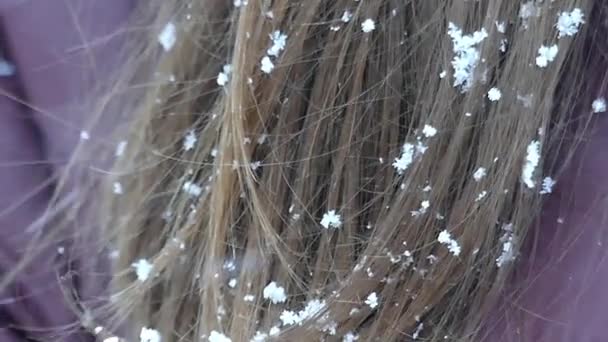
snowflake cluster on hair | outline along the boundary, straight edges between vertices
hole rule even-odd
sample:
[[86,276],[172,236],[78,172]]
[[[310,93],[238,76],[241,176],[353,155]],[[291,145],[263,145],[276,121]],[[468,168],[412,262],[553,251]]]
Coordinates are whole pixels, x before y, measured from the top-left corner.
[[463,34],[462,30],[453,23],[451,21],[448,25],[448,34],[452,40],[454,57],[451,62],[454,71],[453,73],[454,81],[453,86],[460,88],[462,92],[468,91],[474,85],[474,71],[480,59],[480,53],[477,47],[484,39],[488,37],[488,33],[484,28],[469,35]]
[[173,22],[168,22],[161,31],[158,36],[158,40],[161,45],[166,52],[170,51],[176,43],[177,39],[177,28]]
[[261,63],[261,69],[264,73],[269,74],[272,72],[275,66],[273,60],[274,59],[278,58],[279,54],[284,50],[286,45],[287,35],[277,30],[270,35],[271,45],[267,50],[266,55],[262,58]]

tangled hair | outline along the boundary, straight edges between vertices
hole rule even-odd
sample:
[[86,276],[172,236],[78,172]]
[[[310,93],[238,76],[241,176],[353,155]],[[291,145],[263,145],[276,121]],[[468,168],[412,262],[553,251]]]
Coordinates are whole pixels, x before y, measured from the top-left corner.
[[[483,321],[499,308],[497,302],[524,247],[532,244],[542,197],[567,161],[592,112],[584,71],[592,61],[587,49],[592,36],[593,1],[431,0],[309,0],[189,1],[146,2],[147,19],[154,12],[155,29],[135,47],[121,86],[139,89],[136,103],[128,111],[131,122],[126,146],[107,181],[106,203],[99,214],[105,241],[116,247],[112,300],[99,311],[112,314],[108,324],[128,324],[129,338],[159,333],[164,341],[355,341],[410,341],[481,341],[484,337]],[[579,104],[583,115],[571,115]]]

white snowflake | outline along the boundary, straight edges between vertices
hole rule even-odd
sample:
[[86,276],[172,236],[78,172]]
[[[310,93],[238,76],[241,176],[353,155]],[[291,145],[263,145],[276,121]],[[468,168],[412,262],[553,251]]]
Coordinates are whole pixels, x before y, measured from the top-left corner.
[[607,106],[606,99],[603,97],[599,97],[593,101],[592,106],[593,113],[599,113],[606,112],[607,108]]
[[495,102],[500,100],[502,96],[502,94],[501,92],[498,88],[494,87],[488,91],[487,96],[489,100]]
[[161,342],[161,337],[160,333],[156,330],[154,329],[150,329],[146,327],[141,328],[140,337],[140,342]]
[[504,21],[500,22],[496,21],[495,24],[496,27],[498,32],[503,33],[507,32],[506,31],[506,23]]
[[359,338],[359,336],[351,332],[349,332],[344,335],[343,340],[342,342],[354,342],[358,340]]
[[90,134],[86,131],[82,130],[84,131],[81,131],[80,135],[80,139],[84,141],[89,140],[90,138]]
[[410,164],[413,162],[415,150],[415,146],[409,143],[405,143],[402,148],[402,153],[400,157],[395,159],[392,165],[397,171],[397,173],[401,174],[406,171]]
[[522,25],[526,30],[529,26],[529,18],[536,17],[540,16],[540,10],[536,5],[534,1],[529,1],[521,5],[519,13],[519,16],[522,20]]
[[482,191],[482,192],[478,194],[477,199],[476,197],[475,202],[479,202],[480,201],[487,196],[487,191],[483,190],[485,191]]
[[256,333],[250,341],[251,342],[265,342],[268,336],[269,335],[260,331],[257,331]]
[[158,40],[161,45],[165,51],[170,51],[173,47],[177,39],[176,37],[177,33],[176,26],[172,22],[168,22],[158,36]]
[[463,93],[468,91],[474,83],[474,71],[480,59],[480,54],[476,47],[489,35],[484,28],[469,35],[464,35],[461,29],[457,27],[454,23],[450,22],[448,26],[448,34],[452,40],[454,56],[451,62],[454,72],[454,80],[453,87],[459,87]]
[[345,10],[341,18],[341,21],[345,23],[347,23],[351,20],[353,15],[352,14],[350,11],[346,10]]
[[540,192],[540,194],[548,194],[552,193],[552,190],[554,186],[556,183],[556,181],[550,177],[545,177],[542,182],[542,188]]
[[434,136],[437,134],[437,130],[436,128],[428,124],[424,126],[422,132],[425,136],[429,138]]
[[119,182],[114,182],[113,185],[113,193],[116,194],[123,194],[123,188],[121,183]]
[[424,325],[423,323],[419,323],[419,324],[416,328],[412,335],[412,339],[417,340],[424,327]]
[[499,268],[509,262],[515,260],[516,256],[516,252],[515,245],[516,241],[515,237],[513,233],[513,224],[507,224],[503,226],[502,230],[505,231],[504,235],[500,238],[500,242],[502,242],[502,252],[500,256],[496,259],[496,263]]
[[481,167],[480,167],[474,172],[473,177],[476,182],[478,182],[485,177],[487,173],[485,168]]
[[276,282],[272,281],[264,288],[263,293],[263,298],[270,300],[273,304],[277,304],[280,303],[285,302],[287,298],[286,295],[284,287],[278,286]]
[[540,142],[534,140],[529,144],[527,148],[527,152],[525,162],[522,171],[522,180],[528,188],[532,188],[536,185],[533,179],[534,172],[540,161]]
[[323,227],[327,229],[334,228],[340,228],[342,223],[341,216],[342,215],[337,214],[335,210],[329,210],[328,212],[324,214],[322,219],[320,223]]
[[228,84],[232,70],[232,68],[231,64],[225,64],[222,69],[222,70],[218,75],[216,80],[217,84],[221,86],[225,86]]
[[197,141],[197,138],[194,131],[192,130],[188,132],[184,139],[183,145],[183,149],[186,151],[192,150],[194,147]]
[[364,33],[368,33],[373,31],[374,29],[375,31],[375,23],[373,19],[367,18],[361,25],[362,30]]
[[438,242],[446,246],[450,252],[456,256],[460,254],[461,250],[460,246],[456,240],[452,238],[451,234],[446,230],[443,230],[439,235],[437,239]]
[[124,153],[127,146],[127,141],[122,141],[118,143],[118,144],[115,151],[115,156],[118,157],[122,156]]
[[504,53],[505,52],[507,51],[508,41],[506,38],[502,38],[500,41],[499,51]]
[[285,49],[286,43],[287,35],[286,35],[280,31],[274,31],[271,35],[270,37],[272,42],[272,45],[267,51],[268,56],[278,57],[281,51]]
[[210,342],[232,342],[232,340],[230,338],[223,334],[214,330],[210,333],[208,340]]
[[183,190],[188,194],[192,196],[197,197],[201,195],[203,189],[198,185],[192,182],[186,181],[183,186]]
[[371,308],[373,309],[377,307],[378,305],[379,300],[377,295],[376,292],[371,292],[373,293],[370,293],[365,301],[365,305],[366,304]]
[[556,27],[558,31],[558,38],[562,38],[568,36],[574,36],[578,31],[581,25],[585,23],[584,14],[580,8],[576,8],[569,12],[563,12],[559,14],[557,24],[556,22]]
[[289,325],[293,325],[297,323],[299,323],[299,319],[298,314],[294,312],[289,310],[285,310],[280,314],[280,319],[285,326]]
[[411,212],[412,216],[418,216],[423,214],[427,212],[427,211],[430,206],[430,201],[426,200],[422,201],[419,209]]
[[153,264],[152,264],[145,259],[139,259],[138,261],[132,264],[132,267],[135,268],[135,272],[137,277],[139,281],[143,282],[147,280],[151,274],[153,270]]
[[261,61],[261,69],[264,73],[269,74],[271,73],[274,68],[275,67],[273,62],[272,61],[269,56],[264,56]]
[[539,67],[543,68],[547,67],[550,62],[554,61],[558,53],[558,46],[554,44],[554,45],[548,47],[548,46],[543,45],[539,48],[538,52],[538,56],[536,58],[536,63]]

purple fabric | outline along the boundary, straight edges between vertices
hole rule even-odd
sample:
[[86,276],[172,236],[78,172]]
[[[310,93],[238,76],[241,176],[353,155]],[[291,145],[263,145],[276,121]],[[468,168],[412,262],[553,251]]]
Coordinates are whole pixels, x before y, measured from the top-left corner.
[[[52,190],[52,177],[68,160],[91,116],[85,108],[85,99],[97,84],[104,81],[109,69],[116,64],[125,22],[134,4],[134,0],[54,0],[50,1],[30,0],[0,0],[0,52],[16,65],[15,75],[0,78],[0,120],[0,253],[0,276],[11,270],[29,239],[40,230],[42,225],[36,223],[42,217]],[[17,283],[0,292],[0,342],[23,341],[29,338],[46,341],[81,341],[92,340],[79,330],[76,317],[68,306],[59,284],[57,268],[54,263],[58,258],[57,246],[53,246],[30,267],[19,275]],[[97,131],[91,130],[91,142],[98,138]]]

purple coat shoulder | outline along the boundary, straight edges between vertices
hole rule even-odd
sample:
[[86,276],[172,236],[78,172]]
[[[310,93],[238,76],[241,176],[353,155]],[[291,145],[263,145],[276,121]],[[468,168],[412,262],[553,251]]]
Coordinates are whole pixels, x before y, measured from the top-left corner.
[[[53,229],[46,223],[53,219],[45,210],[52,192],[56,175],[68,160],[90,118],[82,101],[117,62],[117,51],[122,43],[128,17],[136,0],[72,0],[50,1],[28,0],[0,0],[0,190],[0,277],[10,271],[22,254],[27,242],[42,229]],[[25,271],[20,274],[16,282],[0,291],[0,342],[33,340],[50,341],[84,341],[93,339],[80,331],[76,317],[65,299],[56,265],[63,250],[53,245]],[[96,137],[92,133],[89,138],[93,141]]]

